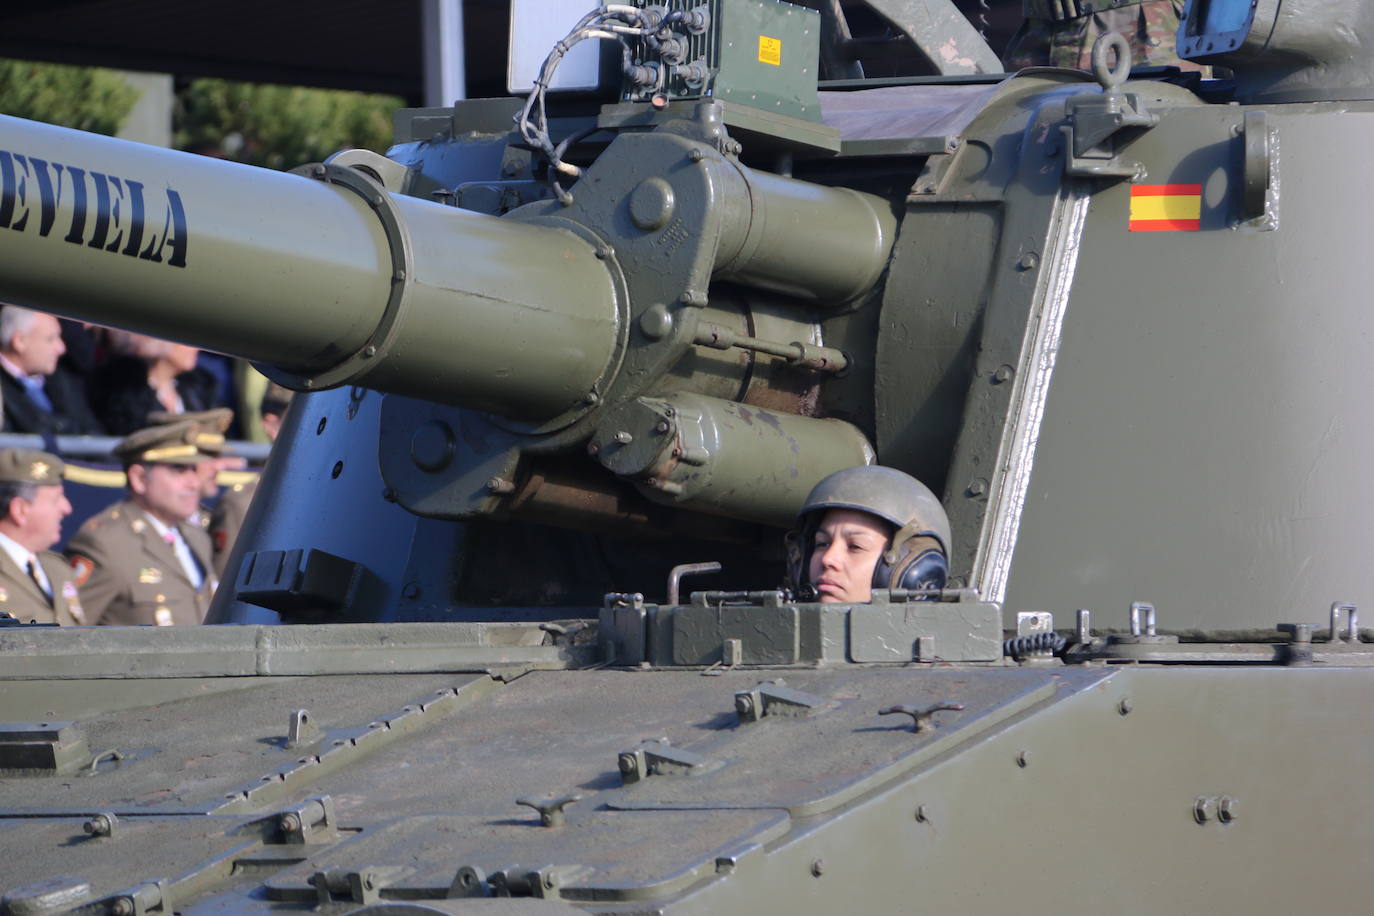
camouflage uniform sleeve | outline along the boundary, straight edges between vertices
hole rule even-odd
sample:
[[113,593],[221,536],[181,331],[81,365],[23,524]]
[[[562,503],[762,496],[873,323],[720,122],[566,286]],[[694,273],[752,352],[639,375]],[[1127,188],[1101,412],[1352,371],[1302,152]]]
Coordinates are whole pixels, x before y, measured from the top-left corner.
[[89,625],[118,622],[110,612],[117,606],[127,606],[130,601],[117,560],[106,547],[110,537],[98,535],[98,529],[81,528],[69,541],[66,553],[74,571],[81,605]]

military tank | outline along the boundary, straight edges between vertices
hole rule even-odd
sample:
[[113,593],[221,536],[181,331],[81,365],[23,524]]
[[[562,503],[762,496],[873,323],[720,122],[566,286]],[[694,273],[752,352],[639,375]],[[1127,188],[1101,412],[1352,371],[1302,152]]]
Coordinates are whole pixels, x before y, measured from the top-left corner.
[[[675,0],[602,7],[574,25],[519,96],[400,112],[388,157],[352,150],[286,175],[0,118],[0,299],[233,352],[298,391],[207,625],[200,628],[0,628],[0,912],[28,914],[400,913],[1037,912],[1362,912],[1369,795],[1371,655],[1356,607],[1374,579],[1367,557],[1374,490],[1363,482],[1374,319],[1363,303],[1364,143],[1374,90],[1368,3],[1189,1],[1178,48],[1225,79],[1161,68],[1131,74],[1124,40],[1103,40],[1090,73],[1043,69],[1006,76],[966,22],[938,3],[870,2],[932,75],[869,79],[840,4]],[[835,469],[876,461],[911,472],[941,494],[952,525],[951,582],[936,595],[877,589],[870,604],[809,603],[783,588],[783,534],[812,485]],[[609,47],[571,94],[558,93],[559,60],[585,40]]]

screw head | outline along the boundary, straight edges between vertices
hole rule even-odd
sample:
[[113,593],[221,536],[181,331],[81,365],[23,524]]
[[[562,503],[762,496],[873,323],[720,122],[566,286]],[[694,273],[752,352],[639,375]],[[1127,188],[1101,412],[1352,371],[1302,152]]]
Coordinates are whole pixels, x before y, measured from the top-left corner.
[[915,811],[915,820],[921,823],[929,823],[929,813],[927,807],[924,805],[918,805]]
[[1217,799],[1211,797],[1199,796],[1195,801],[1193,811],[1194,818],[1198,824],[1204,824],[1216,814]]
[[286,833],[293,833],[301,830],[302,824],[299,815],[292,813],[288,813],[281,816],[279,820],[279,826],[282,831]]
[[1132,701],[1128,698],[1122,698],[1117,705],[1118,712],[1122,716],[1128,715],[1133,709]]
[[825,860],[818,858],[811,863],[811,872],[814,877],[819,877],[824,873],[826,866]]
[[1039,263],[1039,255],[1034,252],[1027,252],[1022,254],[1016,263],[1018,270],[1025,271],[1031,270],[1037,267]]
[[636,767],[636,763],[635,756],[630,753],[620,754],[618,761],[619,770],[623,773],[632,773]]
[[1217,818],[1220,823],[1225,824],[1229,824],[1237,818],[1239,802],[1234,798],[1227,796],[1223,796],[1219,801],[1217,807]]
[[1029,765],[1030,753],[1026,748],[1018,751],[1015,759],[1018,767],[1025,768]]
[[741,716],[749,715],[752,711],[754,706],[752,697],[747,694],[740,694],[735,697],[735,706],[737,713]]
[[133,916],[135,909],[133,900],[127,896],[117,898],[112,905],[112,913],[116,916]]

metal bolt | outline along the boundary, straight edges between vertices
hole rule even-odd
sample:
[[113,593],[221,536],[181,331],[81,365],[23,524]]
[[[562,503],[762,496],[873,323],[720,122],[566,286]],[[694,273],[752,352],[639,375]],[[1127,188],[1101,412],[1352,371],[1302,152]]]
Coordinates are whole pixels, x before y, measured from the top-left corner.
[[1199,824],[1204,824],[1216,814],[1216,798],[1200,796],[1195,801],[1193,812],[1195,820]]
[[704,155],[700,149],[693,148],[688,151],[687,155],[689,160],[694,163],[700,162],[703,159]]
[[421,593],[421,589],[418,583],[410,582],[404,586],[402,593],[404,598],[412,600],[419,597]]
[[601,244],[597,246],[595,253],[597,258],[603,260],[609,259],[614,255],[614,251],[609,245]]
[[326,167],[322,164],[316,164],[311,171],[315,178],[323,178],[326,173]]
[[826,865],[825,860],[818,858],[811,863],[811,872],[815,877],[819,877],[824,873]]
[[655,427],[655,431],[661,434],[665,434],[670,430],[670,424],[665,420],[660,420]]
[[735,696],[735,707],[737,714],[741,717],[746,717],[751,715],[754,707],[753,698],[744,692]]
[[918,805],[915,812],[915,817],[916,821],[923,823],[929,822],[929,813],[925,805]]
[[1013,368],[1005,364],[997,368],[990,379],[993,384],[1002,384],[1010,380],[1013,374]]
[[983,478],[977,478],[968,484],[966,491],[966,495],[971,498],[979,497],[986,494],[988,486],[987,480]]
[[597,455],[601,447],[599,442],[595,441],[591,441],[588,443],[587,450],[589,455]]
[[1028,765],[1030,756],[1028,750],[1023,749],[1018,751],[1016,758],[1017,765],[1021,768],[1026,768]]
[[1034,269],[1038,266],[1039,260],[1038,254],[1034,252],[1026,252],[1020,256],[1016,263],[1017,269],[1022,271],[1026,271]]
[[295,833],[302,830],[302,822],[298,814],[294,813],[287,813],[282,815],[279,821],[280,830],[284,833]]
[[1118,703],[1117,708],[1120,715],[1125,716],[1129,714],[1133,709],[1132,701],[1128,698],[1122,698]]
[[494,476],[487,481],[487,489],[494,494],[502,495],[514,492],[516,488],[515,484],[511,481],[502,477]]
[[125,896],[117,898],[113,903],[111,909],[114,916],[133,916],[135,909],[134,901],[130,897]]
[[613,437],[615,442],[623,445],[631,443],[633,441],[633,437],[631,433],[627,431],[622,430],[616,432]]
[[1222,796],[1218,802],[1217,817],[1220,823],[1225,824],[1229,824],[1237,817],[1239,804],[1237,800],[1228,796]]
[[620,754],[618,761],[619,770],[623,773],[632,773],[636,768],[636,760],[634,755],[630,753]]
[[84,832],[93,836],[110,836],[112,826],[109,817],[103,814],[98,814],[83,825]]
[[362,356],[365,358],[371,358],[375,356],[377,351],[376,347],[373,345],[366,346],[362,352]]

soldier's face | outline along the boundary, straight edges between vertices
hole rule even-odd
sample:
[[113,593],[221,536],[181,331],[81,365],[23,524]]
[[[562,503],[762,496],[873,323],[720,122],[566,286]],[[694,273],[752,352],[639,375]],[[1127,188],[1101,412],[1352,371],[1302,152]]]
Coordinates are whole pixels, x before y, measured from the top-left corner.
[[135,502],[166,524],[173,525],[186,520],[198,510],[201,485],[201,479],[196,465],[153,464],[149,465],[136,464],[130,466],[128,476],[129,488]]
[[831,509],[825,513],[815,535],[809,570],[810,581],[816,589],[821,603],[863,603],[872,600],[872,576],[888,541],[888,525],[868,513],[844,509]]
[[48,549],[60,540],[63,519],[72,512],[72,506],[66,498],[63,487],[59,485],[37,485],[33,500],[17,499],[11,508],[11,514],[17,521],[23,545],[36,552]]

